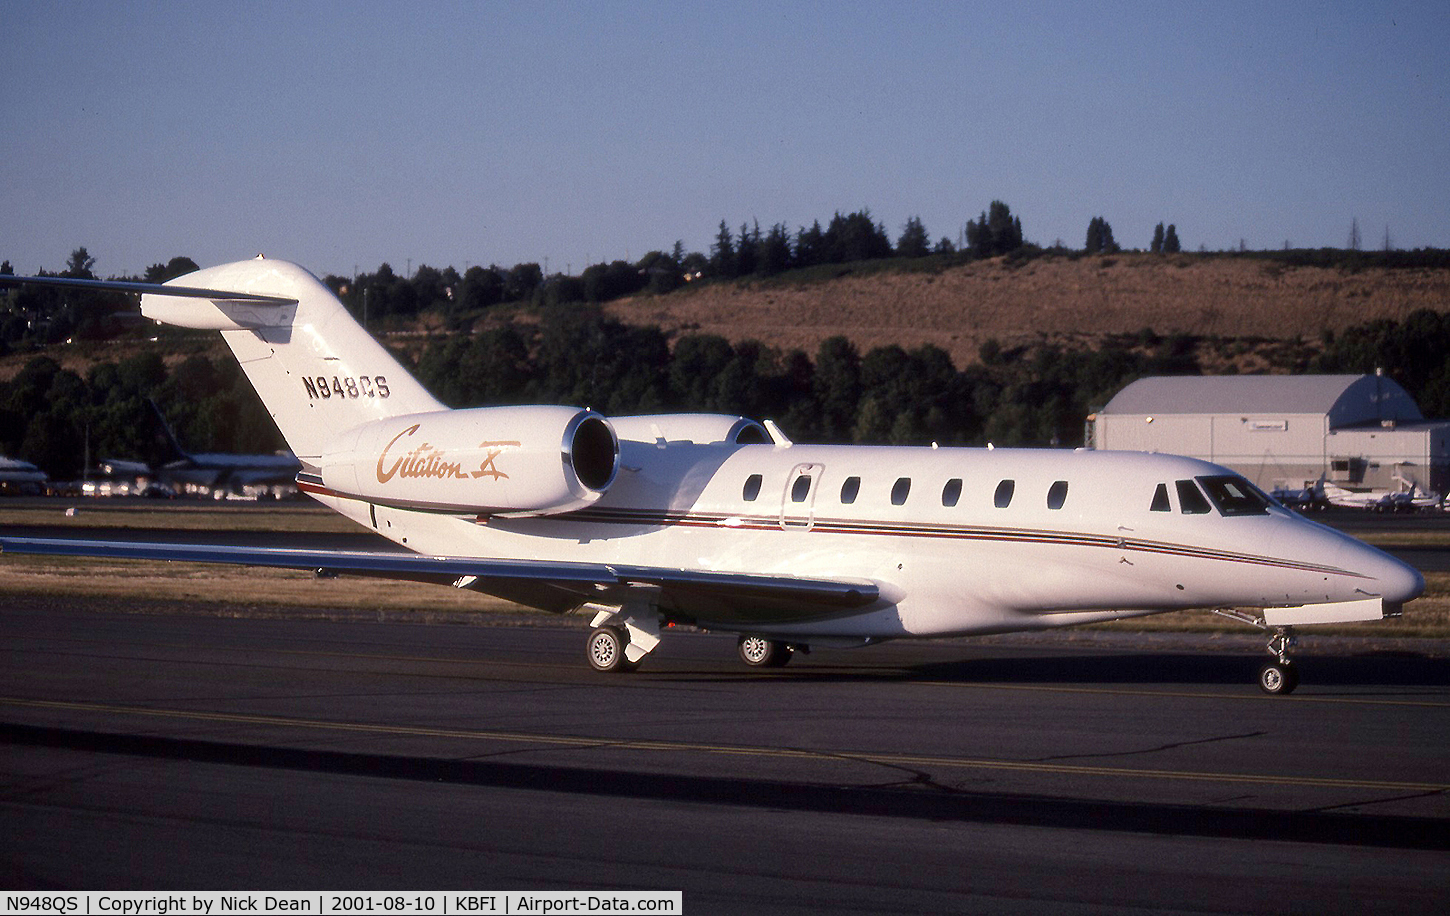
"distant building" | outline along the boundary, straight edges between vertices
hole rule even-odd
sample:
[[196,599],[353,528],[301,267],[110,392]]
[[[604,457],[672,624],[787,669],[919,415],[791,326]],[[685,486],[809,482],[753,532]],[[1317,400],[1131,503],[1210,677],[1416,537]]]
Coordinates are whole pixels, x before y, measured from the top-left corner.
[[1443,494],[1450,488],[1450,421],[1426,421],[1412,398],[1401,386],[1381,374],[1351,375],[1148,377],[1126,386],[1100,411],[1088,419],[1088,441],[1094,449],[1157,451],[1202,458],[1232,468],[1265,489],[1305,487],[1322,477],[1349,488],[1392,489],[1414,486]]

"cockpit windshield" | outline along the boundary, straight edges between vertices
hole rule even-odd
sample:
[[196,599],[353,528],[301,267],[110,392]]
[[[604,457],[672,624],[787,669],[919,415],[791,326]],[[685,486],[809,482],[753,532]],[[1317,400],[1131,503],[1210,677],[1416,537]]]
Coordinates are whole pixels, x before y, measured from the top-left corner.
[[1221,475],[1196,478],[1215,506],[1223,516],[1259,515],[1267,513],[1270,506],[1274,504],[1273,500],[1244,478],[1236,475]]

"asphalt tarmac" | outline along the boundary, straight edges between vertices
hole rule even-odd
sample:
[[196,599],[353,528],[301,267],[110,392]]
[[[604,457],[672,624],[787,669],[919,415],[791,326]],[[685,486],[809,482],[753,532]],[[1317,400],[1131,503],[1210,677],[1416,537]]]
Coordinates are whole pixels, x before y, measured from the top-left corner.
[[1292,697],[1263,697],[1252,684],[1257,645],[1221,638],[1078,634],[889,644],[859,651],[819,651],[772,672],[742,667],[727,636],[675,632],[634,675],[597,675],[583,661],[584,621],[496,627],[226,618],[203,606],[71,601],[13,598],[0,612],[0,822],[0,883],[11,889],[682,889],[686,912],[1053,913],[1146,910],[1157,912],[1443,912],[1450,876],[1450,671],[1442,642],[1383,650],[1331,639],[1306,639],[1300,656],[1304,682]]

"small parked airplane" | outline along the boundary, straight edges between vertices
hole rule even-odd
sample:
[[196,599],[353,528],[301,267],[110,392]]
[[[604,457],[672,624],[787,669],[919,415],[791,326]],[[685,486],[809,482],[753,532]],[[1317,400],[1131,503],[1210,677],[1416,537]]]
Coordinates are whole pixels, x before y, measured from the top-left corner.
[[0,456],[0,494],[37,494],[43,491],[48,481],[48,476],[35,465],[27,461]]
[[1193,608],[1263,608],[1261,614],[1233,613],[1273,634],[1258,683],[1267,693],[1289,693],[1299,678],[1288,656],[1292,626],[1376,619],[1396,614],[1425,587],[1418,571],[1366,544],[1288,512],[1234,472],[1202,460],[1148,453],[1020,449],[794,445],[777,427],[737,417],[690,414],[607,418],[587,408],[536,405],[447,410],[350,317],[331,291],[297,264],[260,258],[201,270],[163,285],[43,278],[3,279],[141,292],[141,313],[162,323],[220,331],[301,463],[298,486],[317,500],[416,553],[385,553],[0,538],[3,551],[201,561],[311,569],[444,583],[555,611],[593,610],[586,657],[600,671],[630,670],[659,644],[663,628],[674,623],[739,634],[739,654],[748,665],[777,666],[810,647],[859,647],[895,638],[956,636],[1044,629]]
[[240,495],[284,487],[292,488],[300,466],[299,461],[290,453],[209,453],[189,452],[182,447],[155,401],[148,398],[147,404],[164,453],[153,470],[165,484],[178,491],[195,488],[215,496],[225,494]]
[[1355,508],[1378,512],[1414,512],[1439,509],[1444,503],[1444,498],[1438,494],[1421,490],[1418,485],[1396,474],[1395,480],[1400,489],[1379,489],[1351,490],[1330,482],[1323,478],[1316,482],[1314,489],[1316,497],[1324,504],[1347,508]]

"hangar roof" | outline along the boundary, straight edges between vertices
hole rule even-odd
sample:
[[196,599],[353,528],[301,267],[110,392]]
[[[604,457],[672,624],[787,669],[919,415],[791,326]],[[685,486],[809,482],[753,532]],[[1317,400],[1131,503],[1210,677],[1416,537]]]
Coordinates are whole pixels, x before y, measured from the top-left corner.
[[1252,375],[1224,376],[1147,377],[1127,385],[1100,412],[1108,415],[1235,414],[1327,415],[1333,427],[1390,420],[1415,422],[1424,418],[1411,396],[1390,378],[1377,375]]

